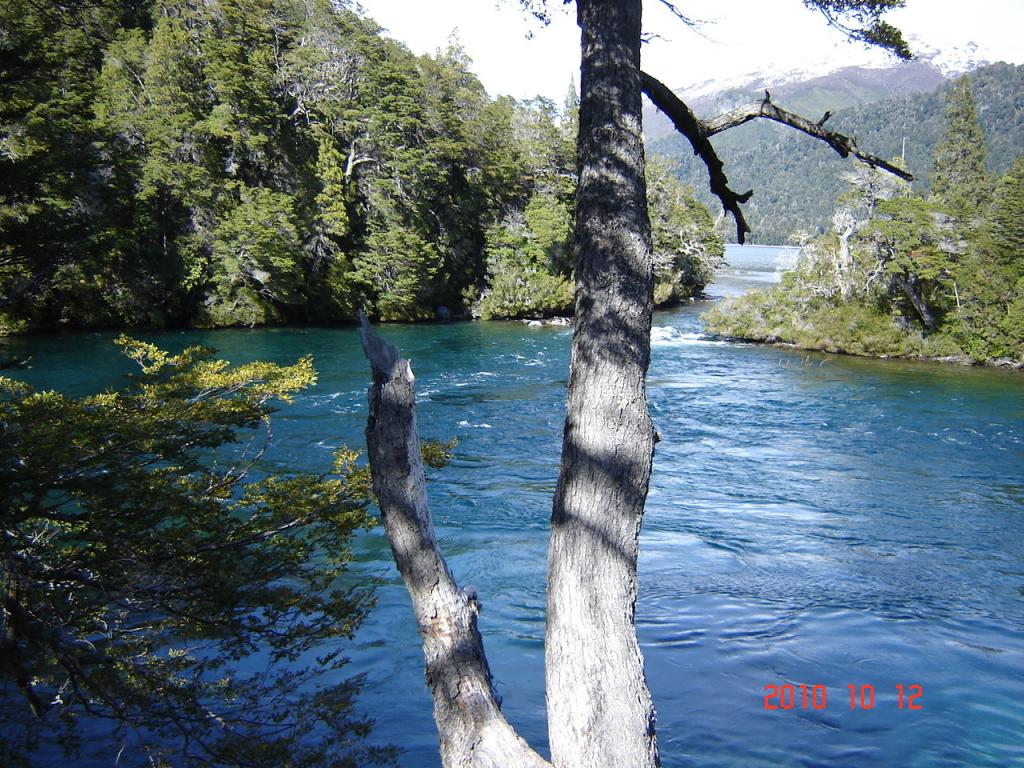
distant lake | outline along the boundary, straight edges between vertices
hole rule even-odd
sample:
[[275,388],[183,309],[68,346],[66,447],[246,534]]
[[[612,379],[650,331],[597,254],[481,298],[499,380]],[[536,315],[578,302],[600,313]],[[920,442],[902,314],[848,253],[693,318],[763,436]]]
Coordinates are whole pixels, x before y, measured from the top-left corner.
[[[659,741],[665,766],[727,767],[1024,766],[1024,376],[1006,371],[844,357],[711,340],[702,334],[699,304],[655,314],[650,405],[660,437],[641,545],[638,629],[658,716]],[[419,395],[419,422],[425,437],[460,439],[453,465],[430,476],[430,496],[441,543],[459,582],[479,588],[486,646],[509,719],[531,743],[546,752],[543,668],[545,562],[550,505],[558,468],[571,329],[482,322],[386,327],[381,331],[413,361]],[[317,386],[277,415],[271,464],[280,468],[327,469],[334,445],[362,446],[369,375],[354,330],[305,328],[147,334],[168,347],[208,343],[234,362],[260,358],[284,362],[312,352],[320,375]],[[404,746],[403,767],[439,766],[436,732],[410,605],[379,529],[358,540],[356,573],[382,578],[378,604],[350,648],[350,671],[367,674],[361,705],[376,721],[374,740]],[[33,355],[33,369],[20,373],[37,384],[81,392],[116,384],[127,369],[105,333],[12,340],[13,351]],[[792,251],[749,246],[729,249],[728,265],[708,294],[719,296],[770,283]],[[778,687],[774,701],[793,708],[765,710],[768,685]],[[814,686],[825,686],[824,708],[814,708]],[[813,696],[804,708],[800,684]]]
[[765,287],[779,281],[782,271],[794,267],[799,257],[801,249],[796,247],[726,244],[725,264],[720,270],[715,283],[708,287],[707,292],[711,297],[717,297],[740,294],[753,288]]

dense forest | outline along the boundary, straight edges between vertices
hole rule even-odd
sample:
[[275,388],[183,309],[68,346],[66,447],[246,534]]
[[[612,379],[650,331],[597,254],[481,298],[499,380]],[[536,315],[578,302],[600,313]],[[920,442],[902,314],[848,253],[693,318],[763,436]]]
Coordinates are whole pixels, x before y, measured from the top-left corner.
[[[14,0],[0,10],[4,34],[0,39],[0,335],[38,328],[157,325],[213,326],[350,321],[359,307],[380,320],[414,320],[438,317],[535,317],[569,313],[572,302],[570,239],[575,177],[575,93],[560,106],[543,99],[489,98],[457,44],[433,56],[417,56],[384,35],[373,21],[328,0],[220,0],[202,5],[175,0],[76,2],[49,6]],[[653,165],[651,188],[660,299],[667,303],[701,291],[723,251],[710,218],[664,165]]]
[[[781,126],[758,121],[718,135],[712,140],[726,164],[729,179],[738,190],[754,189],[754,194],[745,207],[754,242],[784,244],[794,236],[816,236],[829,231],[833,202],[844,190],[843,175],[849,164],[824,144]],[[834,111],[827,126],[856,139],[877,154],[890,157],[905,153],[906,168],[915,175],[914,192],[928,194],[932,156],[944,132],[944,105],[955,85],[951,82],[934,91],[874,101],[854,107],[836,109],[836,102],[849,97],[820,88],[781,105],[813,118],[829,109]],[[1024,67],[1001,63],[981,68],[969,74],[988,148],[988,171],[997,175],[1007,172],[1024,143],[1024,107],[1020,95],[1024,90]],[[683,181],[697,190],[699,199],[714,210],[719,209],[705,182],[706,171],[680,136],[668,135],[650,142],[649,149],[677,161]],[[735,92],[721,96],[739,103],[752,100],[757,94]],[[730,225],[723,220],[721,231],[726,238],[735,236]]]
[[963,76],[954,86],[947,99],[945,132],[935,148],[927,198],[898,179],[873,169],[858,168],[844,175],[847,190],[838,198],[828,234],[806,242],[800,263],[772,290],[751,293],[714,309],[707,318],[710,331],[729,336],[795,344],[802,347],[869,355],[938,357],[1016,365],[1024,365],[1024,156],[1014,160],[1008,172],[996,179],[990,176],[985,137],[969,78]]

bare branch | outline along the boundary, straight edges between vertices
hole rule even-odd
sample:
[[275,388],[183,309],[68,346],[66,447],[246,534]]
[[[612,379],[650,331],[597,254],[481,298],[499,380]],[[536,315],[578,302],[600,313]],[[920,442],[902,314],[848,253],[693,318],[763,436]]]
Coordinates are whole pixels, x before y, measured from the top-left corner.
[[665,85],[646,73],[641,72],[643,91],[659,109],[669,117],[678,131],[690,141],[696,155],[700,157],[708,168],[711,191],[720,199],[726,212],[733,214],[737,225],[737,241],[742,244],[745,240],[745,233],[750,231],[739,206],[750,198],[752,190],[739,195],[729,188],[722,164],[709,140],[711,136],[758,118],[765,118],[786,125],[827,143],[842,157],[852,156],[873,168],[879,168],[908,181],[913,181],[913,175],[881,158],[861,151],[855,139],[824,128],[824,124],[832,113],[828,113],[816,123],[772,104],[767,91],[763,100],[743,105],[710,120],[701,120]]
[[370,156],[357,156],[357,145],[360,139],[365,137],[364,135],[355,137],[350,144],[350,150],[347,159],[344,174],[344,179],[349,180],[352,178],[355,168],[366,163],[378,163],[376,159]]
[[373,484],[393,556],[411,597],[424,651],[427,680],[433,693],[435,718],[439,730],[442,761],[446,768],[496,768],[513,765],[525,768],[552,768],[514,730],[502,714],[477,626],[478,602],[475,594],[458,588],[439,548],[429,509],[415,413],[414,379],[409,362],[400,357],[397,349],[373,333],[364,315],[360,313],[362,345],[372,369],[373,380],[366,434]]
[[852,156],[871,167],[883,169],[907,181],[913,181],[914,177],[908,172],[879,157],[863,152],[858,147],[855,139],[824,128],[824,123],[831,115],[830,111],[817,123],[781,108],[768,101],[760,101],[742,105],[713,119],[701,122],[701,127],[705,136],[709,137],[733,127],[757,118],[765,118],[791,127],[827,143],[842,157]]
[[661,3],[675,16],[686,25],[692,27],[696,27],[704,23],[703,21],[686,16],[682,12],[677,6],[668,0],[661,0]]
[[642,89],[655,105],[671,119],[675,128],[689,140],[695,154],[700,157],[708,168],[710,189],[720,200],[725,211],[732,214],[736,222],[737,240],[740,244],[744,243],[746,233],[751,231],[744,217],[740,204],[745,203],[753,193],[752,189],[740,195],[729,188],[727,178],[724,172],[724,165],[703,130],[702,124],[689,108],[665,85],[645,72],[641,72]]

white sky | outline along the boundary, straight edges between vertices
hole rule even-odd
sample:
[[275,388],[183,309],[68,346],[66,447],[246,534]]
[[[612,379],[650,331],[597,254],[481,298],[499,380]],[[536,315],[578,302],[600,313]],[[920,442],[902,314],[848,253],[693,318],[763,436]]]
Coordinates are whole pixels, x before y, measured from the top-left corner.
[[[692,85],[707,79],[759,71],[783,71],[813,66],[812,62],[835,61],[839,65],[860,63],[879,54],[866,52],[861,45],[846,42],[838,32],[829,29],[820,15],[805,8],[801,0],[674,0],[683,13],[706,22],[697,33],[683,25],[657,0],[646,0],[644,30],[663,37],[643,46],[643,67],[672,87]],[[505,93],[521,99],[541,94],[561,103],[571,79],[578,83],[579,33],[575,23],[575,4],[563,6],[561,0],[548,0],[554,19],[546,29],[519,9],[518,0],[357,0],[365,12],[417,53],[430,53],[445,46],[453,31],[474,63],[473,68],[491,95]],[[907,0],[907,7],[886,16],[908,36],[942,50],[975,42],[990,59],[1024,64],[1024,0]]]

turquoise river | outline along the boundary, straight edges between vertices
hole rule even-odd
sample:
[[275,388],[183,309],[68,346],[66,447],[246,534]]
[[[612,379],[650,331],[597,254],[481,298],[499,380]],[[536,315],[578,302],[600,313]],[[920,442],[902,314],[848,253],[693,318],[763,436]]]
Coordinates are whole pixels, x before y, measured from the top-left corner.
[[[659,741],[665,766],[992,766],[1024,766],[1024,374],[1009,371],[831,356],[706,338],[698,318],[702,305],[656,313],[649,385],[651,411],[661,436],[642,534],[637,625],[657,712]],[[526,739],[546,753],[543,662],[546,537],[559,455],[571,328],[480,322],[385,327],[382,332],[414,363],[423,436],[460,439],[453,465],[430,476],[431,501],[443,548],[459,582],[477,586],[483,606],[481,627],[506,714]],[[362,446],[368,375],[354,329],[288,329],[141,334],[172,349],[201,342],[231,361],[263,359],[286,362],[312,352],[320,383],[277,416],[271,462],[279,468],[327,469],[333,446]],[[406,768],[439,766],[435,730],[411,609],[379,528],[358,540],[356,574],[381,578],[378,604],[351,645],[351,671],[367,675],[360,707],[376,720],[373,741],[400,745]],[[39,386],[81,393],[118,385],[129,369],[111,343],[112,333],[8,340],[13,353],[32,355],[32,368],[16,374]],[[709,291],[715,297],[772,281],[776,250],[730,250],[730,264]],[[802,703],[799,686],[826,686],[824,707]],[[766,686],[780,687],[771,704],[789,703],[787,685],[797,694],[792,708],[765,709]],[[873,708],[860,706],[873,689]]]

